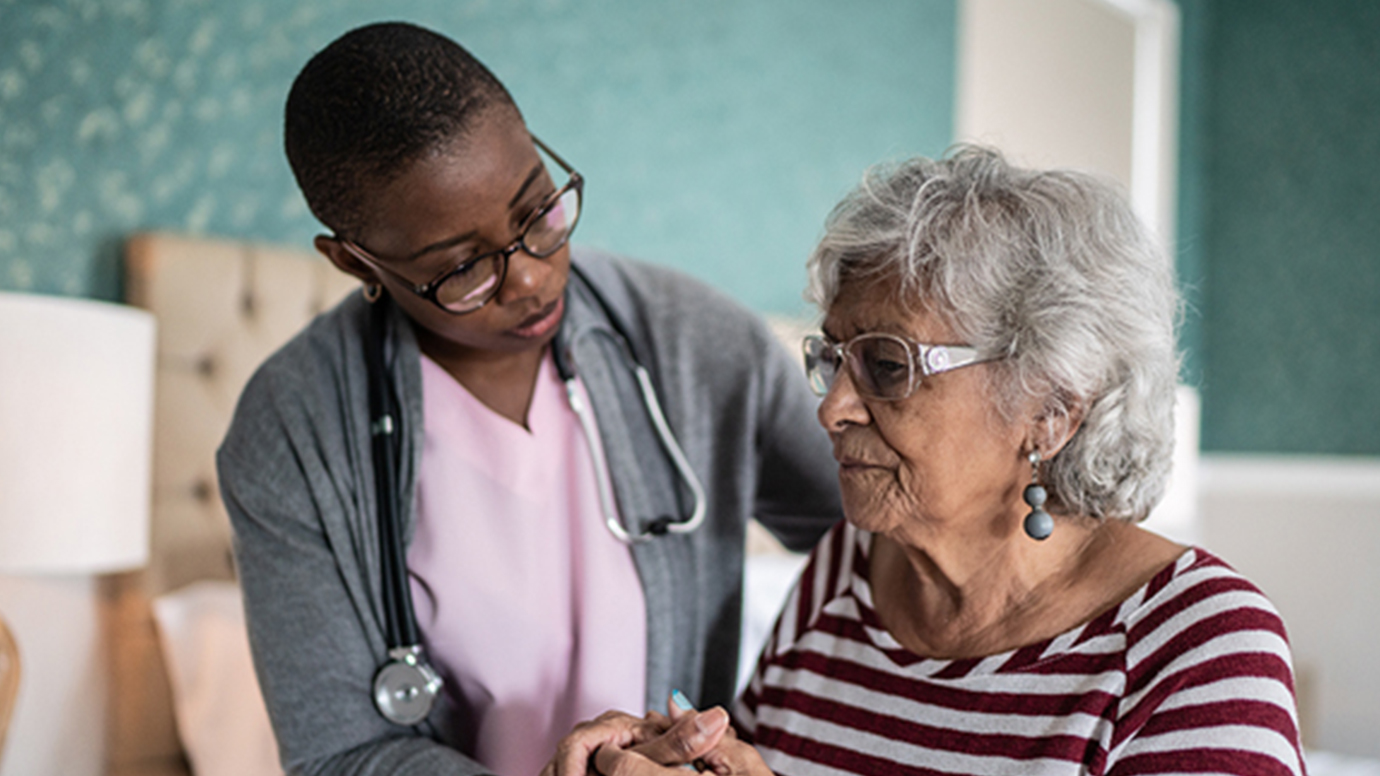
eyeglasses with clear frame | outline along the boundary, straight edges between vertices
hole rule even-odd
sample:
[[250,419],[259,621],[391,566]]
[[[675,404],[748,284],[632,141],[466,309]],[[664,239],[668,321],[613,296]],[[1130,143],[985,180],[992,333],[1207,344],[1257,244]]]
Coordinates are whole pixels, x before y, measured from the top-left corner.
[[895,334],[874,332],[859,335],[843,343],[837,343],[822,335],[807,335],[802,344],[806,373],[812,388],[817,395],[825,396],[835,381],[841,364],[846,364],[856,390],[866,398],[891,401],[905,399],[916,391],[926,377],[991,360],[982,357],[977,349],[969,346],[925,344]]
[[370,266],[394,276],[413,292],[451,314],[463,314],[479,309],[498,293],[505,279],[510,257],[519,250],[539,259],[549,258],[567,243],[580,217],[584,178],[537,137],[531,136],[533,143],[568,175],[566,183],[554,191],[519,227],[517,237],[506,247],[473,257],[462,257],[449,264],[449,268],[426,283],[416,285],[385,265],[380,260],[357,243],[339,235],[333,236],[349,253]]

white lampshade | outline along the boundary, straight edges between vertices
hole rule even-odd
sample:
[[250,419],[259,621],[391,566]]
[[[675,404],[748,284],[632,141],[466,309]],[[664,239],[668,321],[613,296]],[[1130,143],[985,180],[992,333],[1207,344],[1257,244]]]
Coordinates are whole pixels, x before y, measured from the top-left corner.
[[79,299],[0,292],[0,573],[101,573],[144,566],[148,559],[155,326],[150,313],[121,305]]

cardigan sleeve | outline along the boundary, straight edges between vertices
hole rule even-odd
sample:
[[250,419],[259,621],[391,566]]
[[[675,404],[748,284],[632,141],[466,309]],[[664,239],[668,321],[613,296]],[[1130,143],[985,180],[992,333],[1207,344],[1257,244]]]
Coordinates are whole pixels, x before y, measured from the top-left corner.
[[373,707],[371,684],[385,647],[373,589],[377,575],[377,540],[372,521],[360,516],[373,514],[371,479],[360,475],[368,464],[351,441],[349,361],[322,331],[311,330],[265,363],[245,389],[217,458],[221,491],[234,529],[234,544],[254,662],[285,770],[290,773],[459,775],[485,772],[481,765],[430,737],[428,725],[405,729],[387,723]]

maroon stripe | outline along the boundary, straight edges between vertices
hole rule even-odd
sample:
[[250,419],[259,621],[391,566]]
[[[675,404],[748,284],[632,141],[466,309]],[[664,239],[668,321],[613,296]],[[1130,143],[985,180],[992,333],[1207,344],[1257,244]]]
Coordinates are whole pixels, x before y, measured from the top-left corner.
[[[1060,653],[1027,665],[1003,666],[996,672],[1009,674],[1018,672],[1042,676],[1065,675],[1089,675],[1122,670],[1124,653],[1118,652]],[[824,614],[815,622],[812,632],[825,634],[837,640],[859,645],[880,652],[902,669],[907,669],[927,659],[902,648],[883,649],[876,644],[861,623],[854,619]],[[980,663],[980,658],[958,661],[934,661],[946,664],[931,676],[936,679],[960,679],[968,676],[972,669]]]
[[851,554],[851,572],[844,578],[840,578],[841,570],[830,578],[840,596],[850,590],[854,578],[860,577],[870,582],[870,561],[863,547],[863,543],[854,536],[854,540],[849,545],[847,549]]
[[[801,670],[827,677],[833,683],[855,686],[883,694],[954,711],[1031,716],[1058,716],[1081,713],[1110,719],[1115,710],[1119,697],[1108,692],[1080,687],[1076,692],[1057,694],[1030,694],[1011,692],[969,691],[949,685],[896,675],[843,659],[793,651],[772,663],[789,670]],[[773,685],[762,689],[763,703],[770,693],[777,695],[796,691],[793,687]]]
[[[880,652],[900,667],[907,668],[926,659],[903,648],[882,648],[875,643],[861,621],[852,618],[821,613],[811,629],[812,632],[825,634],[837,640],[862,645],[869,649]],[[861,602],[854,599],[855,603],[861,606]],[[880,624],[872,627],[881,628]]]
[[1018,671],[1023,667],[1033,665],[1041,659],[1050,642],[1046,641],[1040,644],[1032,645],[1020,648],[1014,651],[1006,661],[997,669],[996,673],[1013,673]]
[[1194,548],[1195,557],[1193,562],[1181,572],[1178,569],[1179,559],[1177,558],[1159,571],[1155,575],[1145,587],[1145,595],[1144,600],[1148,602],[1152,598],[1168,585],[1176,577],[1198,568],[1203,564],[1205,558],[1202,552]]
[[[1282,636],[1282,623],[1277,616],[1258,610],[1238,609],[1223,612],[1208,618],[1196,621],[1181,630],[1154,651],[1134,665],[1128,665],[1128,679],[1127,694],[1133,694],[1153,681],[1173,661],[1186,653],[1222,636],[1231,636],[1242,643],[1242,654],[1253,654],[1265,647],[1260,638],[1247,638],[1249,631],[1263,631]],[[1235,675],[1234,671],[1225,675]]]
[[1123,628],[1118,623],[1117,619],[1119,614],[1120,606],[1114,606],[1096,617],[1087,624],[1074,642],[1075,645],[1083,643],[1097,637],[1122,632]]
[[[1171,599],[1155,605],[1153,609],[1139,616],[1127,633],[1133,644],[1160,627],[1169,619],[1190,607],[1215,596],[1242,593],[1263,596],[1260,590],[1242,577],[1216,577],[1203,579],[1178,592]],[[1259,608],[1242,601],[1237,608]]]
[[797,586],[797,597],[795,631],[798,636],[809,628],[815,594],[813,582],[820,559],[821,549],[832,548],[838,541],[839,534],[842,532],[843,524],[837,524],[810,555],[801,573]]
[[1240,699],[1223,699],[1218,701],[1161,711],[1155,714],[1136,735],[1142,737],[1202,728],[1229,726],[1247,726],[1271,730],[1280,734],[1287,740],[1294,740],[1298,733],[1288,711],[1276,704],[1267,701]]
[[770,728],[768,732],[772,740],[772,744],[758,742],[759,747],[773,749],[797,758],[848,772],[862,774],[905,774],[911,776],[956,776],[951,772],[903,764],[851,749],[846,749],[794,735],[776,728]]
[[1124,654],[1118,652],[1110,653],[1067,653],[1054,655],[1032,664],[1020,667],[1019,672],[1031,675],[1049,676],[1060,675],[1083,676],[1113,672],[1122,672]]
[[1134,708],[1128,710],[1118,722],[1116,738],[1113,743],[1113,749],[1121,741],[1136,733],[1157,711],[1166,698],[1185,689],[1235,677],[1251,677],[1286,682],[1290,666],[1279,656],[1272,653],[1240,653],[1219,657],[1189,666],[1183,670],[1156,679],[1154,684],[1136,704]]
[[838,595],[840,567],[844,553],[853,551],[849,545],[854,543],[845,541],[852,532],[844,530],[839,530],[836,536],[832,537],[830,544],[829,564],[823,590],[817,593],[823,596],[825,601],[831,600]]
[[1191,749],[1175,751],[1133,754],[1117,762],[1106,776],[1137,776],[1144,774],[1185,773],[1235,774],[1239,776],[1295,776],[1295,771],[1272,757],[1258,752],[1228,749]]
[[[788,710],[813,718],[917,747],[960,753],[1010,757],[1022,759],[1045,758],[1081,763],[1096,743],[1084,737],[1064,734],[1024,736],[1002,733],[973,733],[930,725],[913,720],[847,705],[833,700],[800,692],[781,692],[763,693],[762,706]],[[772,732],[778,729],[758,721],[757,741],[764,746],[777,746]]]
[[751,682],[744,689],[738,700],[739,703],[749,711],[755,718],[760,704],[760,699]]

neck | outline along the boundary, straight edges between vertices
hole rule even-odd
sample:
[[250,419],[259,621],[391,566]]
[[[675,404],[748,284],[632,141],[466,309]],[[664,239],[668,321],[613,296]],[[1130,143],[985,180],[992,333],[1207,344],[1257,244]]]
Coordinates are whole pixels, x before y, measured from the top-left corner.
[[1089,519],[1061,518],[1053,535],[1041,543],[1023,535],[1019,521],[1003,520],[998,524],[1016,527],[1015,532],[995,536],[991,532],[959,537],[931,537],[922,543],[894,536],[876,535],[872,547],[873,592],[878,614],[894,637],[914,653],[937,658],[977,657],[997,653],[1055,635],[1082,620],[1089,604],[1070,592],[1084,576],[1089,559],[1098,555],[1099,544],[1112,538],[1115,527]]
[[500,415],[525,428],[538,373],[546,348],[534,348],[513,352],[488,351],[458,346],[433,335],[422,327],[415,326],[420,350],[444,369],[482,403]]

